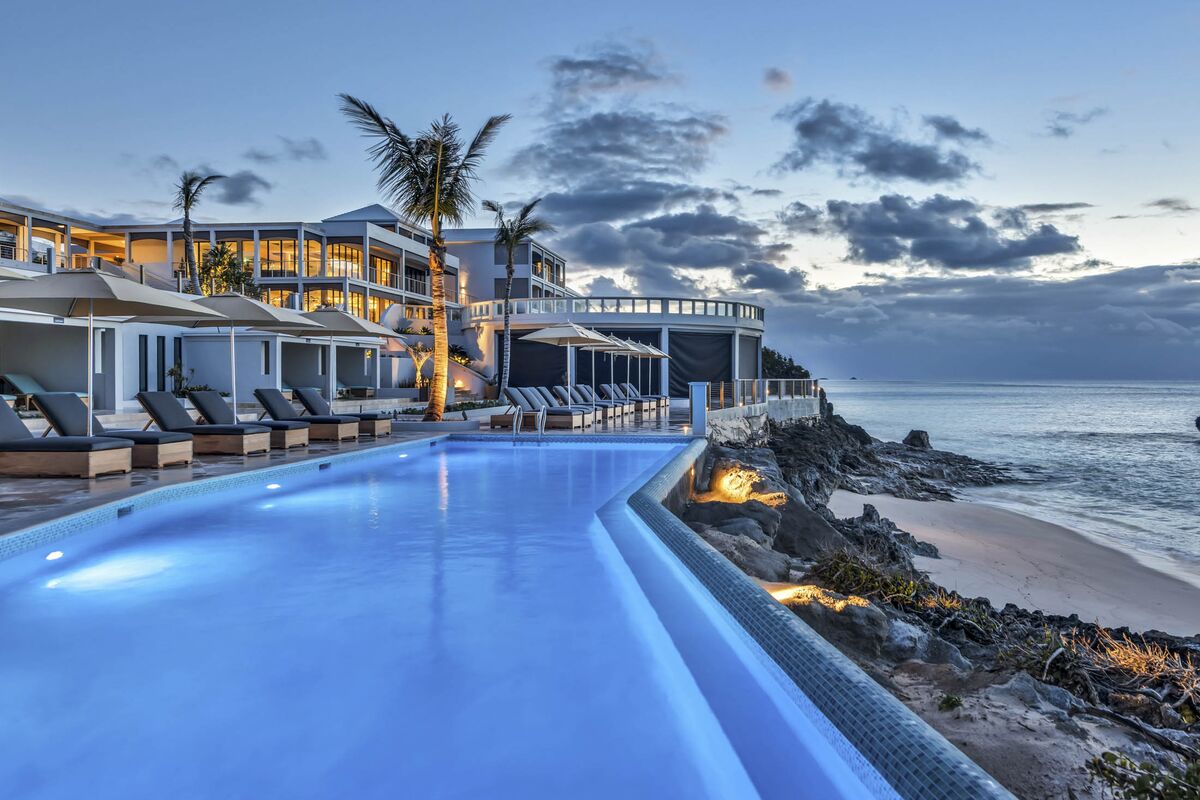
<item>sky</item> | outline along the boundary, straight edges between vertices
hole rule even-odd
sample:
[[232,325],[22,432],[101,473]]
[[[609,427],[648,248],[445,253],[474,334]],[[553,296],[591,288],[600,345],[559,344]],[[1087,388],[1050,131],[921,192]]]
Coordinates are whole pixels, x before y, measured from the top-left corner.
[[133,2],[24,3],[6,11],[7,41],[8,78],[0,87],[0,196],[111,221],[168,219],[172,181],[187,167],[230,176],[205,198],[196,216],[222,221],[312,221],[380,200],[364,143],[337,109],[339,91],[362,97],[414,134],[445,112],[470,133],[491,114],[512,113],[482,169],[478,197],[516,204],[539,196],[573,287],[583,292],[743,298],[767,306],[767,341],[824,376],[894,379],[1200,379],[1200,103],[1196,102],[1200,5],[1184,2],[744,4],[607,3],[466,3],[427,19],[428,6],[407,3]]

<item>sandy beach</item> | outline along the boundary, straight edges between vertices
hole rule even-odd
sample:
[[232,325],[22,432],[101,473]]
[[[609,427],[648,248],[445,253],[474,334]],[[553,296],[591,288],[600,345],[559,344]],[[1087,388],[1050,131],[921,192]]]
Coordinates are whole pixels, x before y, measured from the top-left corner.
[[940,584],[971,597],[984,596],[1000,607],[1007,602],[1056,614],[1078,613],[1081,619],[1109,626],[1128,626],[1135,630],[1156,629],[1179,635],[1200,634],[1200,587],[1144,564],[1122,552],[1096,542],[1071,529],[1000,508],[974,502],[922,502],[881,495],[860,495],[838,490],[828,505],[840,517],[858,516],[864,503],[870,503],[904,530],[939,547],[940,559],[916,558],[917,565]]

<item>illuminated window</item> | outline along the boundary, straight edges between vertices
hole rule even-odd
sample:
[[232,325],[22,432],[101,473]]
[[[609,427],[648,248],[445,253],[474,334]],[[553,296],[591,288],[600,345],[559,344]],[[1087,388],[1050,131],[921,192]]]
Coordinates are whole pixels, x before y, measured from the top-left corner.
[[349,295],[348,310],[351,314],[360,317],[364,317],[365,313],[365,297],[364,293],[352,291]]
[[297,265],[296,252],[297,244],[295,240],[268,239],[260,241],[259,247],[260,273],[262,277],[294,277],[297,273]]
[[311,311],[323,305],[329,305],[341,307],[343,303],[343,293],[340,289],[320,288],[311,288],[304,291],[304,310]]
[[304,244],[305,256],[305,272],[306,276],[316,276],[320,275],[321,269],[321,242],[317,240],[306,239]]
[[361,246],[341,243],[327,245],[326,264],[326,275],[334,277],[346,277],[362,279],[362,253]]
[[265,302],[278,307],[285,308],[293,308],[294,300],[296,293],[295,289],[289,288],[264,287],[264,298]]

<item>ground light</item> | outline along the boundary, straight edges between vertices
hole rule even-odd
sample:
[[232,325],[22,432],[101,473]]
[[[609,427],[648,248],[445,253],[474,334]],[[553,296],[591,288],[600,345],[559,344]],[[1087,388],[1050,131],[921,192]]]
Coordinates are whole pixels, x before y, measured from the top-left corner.
[[64,554],[63,551],[56,550],[49,553],[45,556],[45,560],[52,561],[62,558]]
[[281,485],[277,483],[273,483],[266,485],[266,489],[271,490],[276,490],[281,488]]

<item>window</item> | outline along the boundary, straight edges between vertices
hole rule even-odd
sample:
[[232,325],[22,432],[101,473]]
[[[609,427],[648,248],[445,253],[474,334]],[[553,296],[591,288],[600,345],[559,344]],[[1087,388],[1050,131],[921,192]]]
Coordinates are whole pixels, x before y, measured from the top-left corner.
[[[173,367],[179,367],[182,371],[182,357],[183,353],[182,346],[183,341],[181,337],[173,337]],[[180,387],[179,382],[179,378],[174,378],[173,381],[172,391],[178,391]]]
[[157,391],[166,391],[166,374],[167,370],[166,361],[166,336],[158,336],[156,339],[156,384]]
[[304,310],[309,311],[315,310],[322,305],[330,305],[339,307],[343,306],[344,298],[343,292],[339,289],[315,288],[313,289],[306,289],[304,295]]
[[264,375],[270,375],[271,369],[271,341],[263,341],[261,344],[261,373]]
[[534,248],[532,251],[532,272],[535,277],[545,277],[544,273],[543,256],[542,252],[538,249]]
[[399,272],[397,263],[388,258],[373,255],[371,259],[372,273],[372,281],[380,285],[395,288],[400,288]]
[[149,337],[146,335],[139,335],[138,339],[139,367],[139,391],[149,391],[148,372],[148,341]]
[[365,316],[365,295],[360,292],[353,291],[349,293],[348,312],[360,318]]
[[275,306],[289,309],[294,308],[296,292],[295,288],[286,288],[264,287],[264,301]]
[[318,350],[318,374],[323,376],[327,374],[328,364],[328,347],[320,347]]
[[341,277],[362,278],[362,252],[361,247],[343,243],[327,244],[326,263],[326,274],[335,277]]
[[376,295],[372,295],[367,300],[367,317],[371,322],[379,323],[382,314],[383,306],[383,302],[380,297]]
[[312,239],[305,239],[304,245],[305,259],[305,275],[310,277],[320,275],[321,271],[321,241]]
[[291,277],[297,275],[297,244],[295,240],[268,239],[260,241],[260,276],[265,277]]

